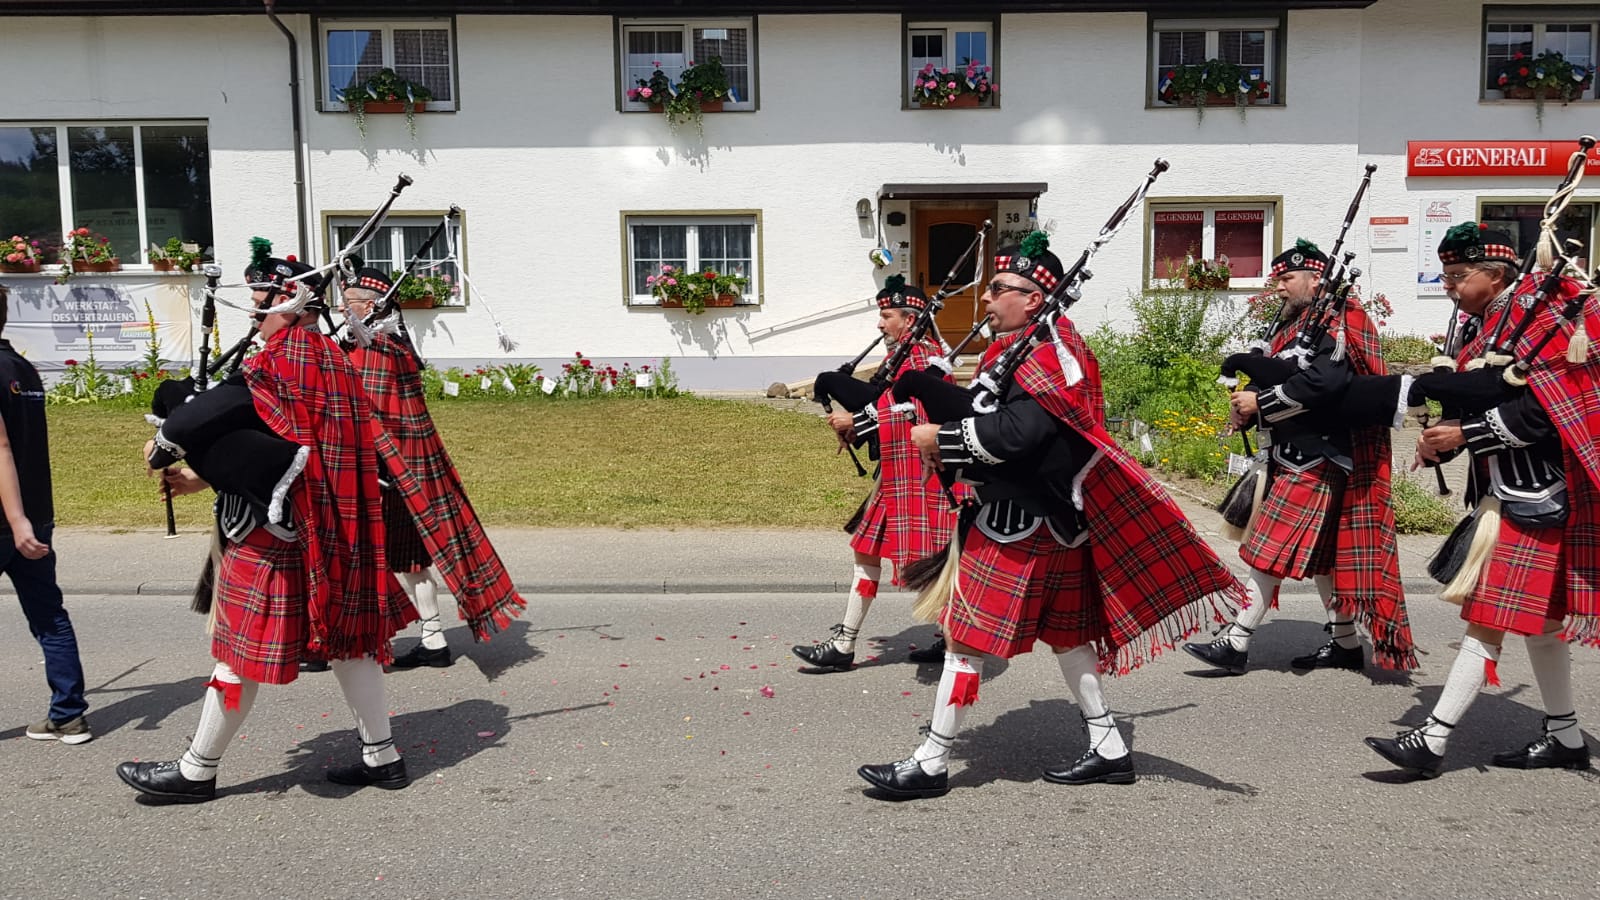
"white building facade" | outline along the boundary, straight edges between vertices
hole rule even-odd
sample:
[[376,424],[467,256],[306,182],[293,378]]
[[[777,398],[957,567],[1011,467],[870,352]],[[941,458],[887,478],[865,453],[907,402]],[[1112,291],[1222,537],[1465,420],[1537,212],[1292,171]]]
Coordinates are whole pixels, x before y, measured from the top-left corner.
[[[1397,310],[1387,328],[1412,335],[1443,331],[1448,305],[1429,276],[1439,233],[1455,220],[1485,219],[1506,225],[1526,244],[1578,134],[1599,130],[1592,77],[1569,103],[1507,98],[1493,76],[1513,54],[1555,50],[1582,67],[1595,65],[1600,4],[1388,0],[1287,3],[814,3],[276,2],[275,17],[249,0],[0,2],[0,83],[15,85],[0,112],[0,233],[56,234],[82,224],[116,239],[126,278],[147,278],[149,254],[130,251],[175,236],[207,245],[235,282],[254,234],[312,261],[323,260],[405,172],[413,178],[368,257],[397,269],[452,204],[464,210],[454,244],[470,285],[444,307],[407,313],[426,356],[439,367],[515,359],[553,365],[577,352],[609,361],[671,359],[686,388],[749,389],[808,377],[856,354],[875,333],[871,298],[889,273],[935,288],[985,218],[1006,238],[1049,223],[1055,252],[1071,262],[1159,156],[1171,161],[1144,210],[1094,262],[1094,278],[1072,314],[1085,328],[1126,319],[1127,299],[1186,251],[1231,257],[1236,294],[1260,288],[1263,263],[1300,236],[1330,247],[1366,163],[1379,166],[1345,249],[1356,251],[1367,292],[1384,292]],[[722,59],[736,92],[723,109],[677,129],[626,91],[657,66],[671,74],[699,54]],[[1268,95],[1243,108],[1169,105],[1159,95],[1170,66],[1218,56],[1243,65]],[[663,262],[743,273],[751,282],[736,306],[696,314],[660,307],[642,281]],[[363,135],[336,91],[383,65],[431,87],[435,98],[415,119],[368,111]],[[911,74],[928,61],[958,67],[964,57],[990,66],[997,97],[976,108],[920,108],[910,97]],[[1594,246],[1600,179],[1568,208],[1562,232]],[[953,341],[975,320],[975,290],[952,298],[940,324]],[[520,346],[512,357],[499,352],[490,309]],[[893,258],[885,267],[868,257],[881,247]]]

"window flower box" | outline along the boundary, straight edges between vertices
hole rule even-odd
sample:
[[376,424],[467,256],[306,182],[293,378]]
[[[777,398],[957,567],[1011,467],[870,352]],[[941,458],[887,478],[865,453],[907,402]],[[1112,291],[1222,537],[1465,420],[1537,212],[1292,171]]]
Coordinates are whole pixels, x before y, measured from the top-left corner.
[[675,85],[656,62],[654,71],[649,78],[636,79],[636,86],[627,90],[627,98],[631,101],[648,103],[652,108],[665,113],[670,127],[675,129],[683,123],[693,122],[698,131],[703,129],[701,114],[723,112],[725,100],[731,96],[731,87],[720,57],[713,57],[707,61],[697,65],[692,61],[681,73]]
[[998,87],[991,81],[991,67],[980,65],[969,59],[956,69],[946,68],[936,70],[931,62],[915,74],[911,98],[920,108],[976,108],[992,103]]

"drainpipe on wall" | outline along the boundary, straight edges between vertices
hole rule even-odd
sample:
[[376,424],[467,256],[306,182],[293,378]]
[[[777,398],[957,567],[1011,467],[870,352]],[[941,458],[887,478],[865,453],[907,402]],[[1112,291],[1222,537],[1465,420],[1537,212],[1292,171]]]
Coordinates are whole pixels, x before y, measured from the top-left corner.
[[298,259],[309,262],[308,247],[310,242],[307,227],[305,188],[305,161],[302,136],[303,128],[302,122],[297,40],[292,32],[279,20],[274,10],[276,0],[263,0],[264,8],[267,15],[288,41],[289,51],[290,85],[295,166],[295,192],[297,216],[298,246]]

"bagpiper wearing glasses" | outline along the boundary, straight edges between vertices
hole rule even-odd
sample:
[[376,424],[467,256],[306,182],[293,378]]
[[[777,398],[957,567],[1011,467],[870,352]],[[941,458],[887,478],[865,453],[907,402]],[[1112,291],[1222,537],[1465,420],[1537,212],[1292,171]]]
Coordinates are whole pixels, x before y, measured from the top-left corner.
[[[1194,531],[1177,506],[1105,430],[1103,396],[1096,359],[1068,318],[1053,321],[1053,340],[1036,346],[1002,392],[997,411],[977,417],[964,397],[966,418],[915,426],[911,438],[930,465],[979,480],[974,501],[964,505],[959,541],[938,580],[928,579],[922,600],[938,617],[949,645],[925,742],[903,761],[860,767],[859,775],[890,797],[932,797],[948,791],[948,758],[966,712],[977,700],[985,657],[1011,658],[1042,642],[1051,647],[1089,730],[1089,747],[1076,761],[1044,771],[1043,778],[1059,784],[1130,783],[1135,779],[1132,757],[1103,696],[1099,672],[1126,673],[1193,632],[1217,612],[1214,594],[1242,601],[1245,589]],[[996,274],[984,296],[992,326],[1002,335],[985,354],[979,377],[1017,340],[1066,273],[1044,234],[1034,233],[1019,246],[1001,250],[994,259]]]
[[[1264,390],[1253,384],[1231,396],[1233,426],[1259,425],[1263,447],[1272,440],[1264,499],[1251,518],[1239,553],[1249,568],[1250,603],[1212,642],[1184,644],[1186,652],[1219,669],[1238,676],[1247,670],[1249,640],[1276,603],[1281,582],[1313,577],[1325,608],[1331,639],[1316,651],[1290,660],[1294,669],[1332,668],[1361,671],[1365,663],[1356,626],[1366,629],[1373,643],[1373,661],[1382,668],[1409,670],[1417,665],[1399,577],[1391,487],[1391,448],[1388,427],[1349,428],[1339,417],[1337,408],[1354,376],[1385,374],[1376,328],[1352,295],[1329,338],[1343,341],[1346,353],[1321,352],[1282,384]],[[1266,351],[1274,356],[1288,353],[1311,323],[1319,280],[1330,261],[1313,243],[1302,240],[1273,260],[1270,276],[1284,302]]]
[[[1436,463],[1465,449],[1471,461],[1466,495],[1472,510],[1430,565],[1430,573],[1447,584],[1442,598],[1460,605],[1467,629],[1438,701],[1425,723],[1392,739],[1368,738],[1366,743],[1391,763],[1426,779],[1439,774],[1449,735],[1484,685],[1499,685],[1496,668],[1506,634],[1522,635],[1546,711],[1542,734],[1524,747],[1495,754],[1491,763],[1500,767],[1589,769],[1591,760],[1574,708],[1569,640],[1600,647],[1600,452],[1594,442],[1600,430],[1600,388],[1596,362],[1587,356],[1587,334],[1600,333],[1600,309],[1589,287],[1559,275],[1535,274],[1515,285],[1518,258],[1508,238],[1470,221],[1449,230],[1438,250],[1445,280],[1468,322],[1466,343],[1456,360],[1460,371],[1421,375],[1409,392],[1415,406],[1426,396],[1443,402],[1445,420],[1425,429],[1418,441],[1417,463]],[[1508,382],[1490,339],[1505,340],[1523,373],[1521,388]]]
[[[436,586],[428,568],[435,566],[450,589],[475,640],[484,640],[505,627],[526,605],[480,524],[426,406],[419,359],[393,308],[374,311],[374,302],[391,293],[391,277],[377,268],[364,268],[344,290],[343,301],[352,336],[343,345],[360,376],[377,421],[420,489],[407,495],[390,483],[382,490],[388,566],[409,593],[420,616],[420,642],[395,658],[391,668],[447,667],[453,664],[439,612]],[[429,513],[419,516],[413,502]]]
[[[950,532],[949,502],[942,496],[937,475],[925,471],[909,439],[913,411],[898,407],[887,389],[854,415],[842,409],[833,412],[828,421],[842,442],[868,447],[880,466],[878,483],[848,529],[855,559],[844,619],[833,628],[832,638],[817,644],[793,646],[792,653],[813,667],[829,671],[847,671],[853,666],[856,645],[865,616],[878,592],[882,561],[887,557],[894,565],[897,585],[907,563],[930,555],[948,541]],[[890,353],[909,331],[918,312],[927,308],[928,298],[919,288],[905,284],[904,277],[892,274],[876,297],[879,308],[878,328]],[[895,376],[928,368],[931,360],[940,359],[940,347],[930,339],[912,346]],[[912,661],[931,661],[926,649],[912,653]]]

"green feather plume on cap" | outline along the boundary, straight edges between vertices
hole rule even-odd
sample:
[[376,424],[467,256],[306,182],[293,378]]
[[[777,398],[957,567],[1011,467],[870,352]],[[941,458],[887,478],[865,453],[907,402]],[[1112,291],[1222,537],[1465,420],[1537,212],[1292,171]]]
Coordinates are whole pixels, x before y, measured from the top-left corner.
[[885,280],[884,288],[891,292],[898,293],[903,291],[906,283],[905,277],[898,274],[888,276]]
[[272,253],[272,245],[270,241],[261,237],[252,237],[249,241],[251,253],[251,261],[248,267],[249,271],[260,272],[264,271],[266,264]]
[[1450,242],[1460,242],[1475,243],[1479,240],[1480,227],[1477,222],[1467,221],[1451,227],[1444,235],[1444,240]]
[[1021,242],[1019,248],[1019,255],[1031,257],[1036,257],[1047,251],[1049,247],[1049,237],[1044,231],[1034,231],[1025,237]]
[[1302,238],[1296,240],[1295,249],[1303,253],[1312,253],[1321,254],[1320,248],[1314,243]]

